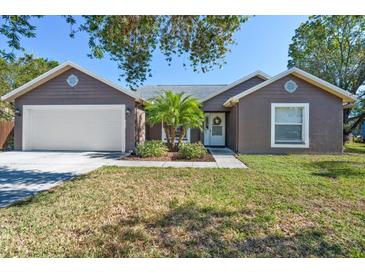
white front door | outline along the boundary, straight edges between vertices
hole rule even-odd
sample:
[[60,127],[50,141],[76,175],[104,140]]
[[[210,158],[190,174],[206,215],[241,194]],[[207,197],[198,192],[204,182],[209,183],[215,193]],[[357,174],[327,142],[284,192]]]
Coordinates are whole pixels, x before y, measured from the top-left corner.
[[224,146],[225,144],[225,113],[205,113],[204,134],[204,145],[209,146]]

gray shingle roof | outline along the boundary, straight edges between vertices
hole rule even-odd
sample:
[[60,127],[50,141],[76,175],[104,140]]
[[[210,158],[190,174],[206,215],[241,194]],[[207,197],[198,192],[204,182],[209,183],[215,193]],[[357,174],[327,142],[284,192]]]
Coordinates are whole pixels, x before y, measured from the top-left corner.
[[227,85],[147,85],[136,90],[143,99],[147,100],[155,96],[160,94],[165,91],[170,90],[176,93],[184,92],[186,94],[193,96],[198,99],[203,99],[213,94],[219,90],[225,87]]

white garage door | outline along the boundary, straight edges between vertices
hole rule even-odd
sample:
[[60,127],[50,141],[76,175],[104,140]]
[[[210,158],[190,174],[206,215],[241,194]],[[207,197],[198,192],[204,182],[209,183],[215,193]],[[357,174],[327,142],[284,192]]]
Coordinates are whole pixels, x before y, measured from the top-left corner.
[[33,106],[23,106],[23,150],[71,150],[94,151],[125,151],[125,105],[57,105]]

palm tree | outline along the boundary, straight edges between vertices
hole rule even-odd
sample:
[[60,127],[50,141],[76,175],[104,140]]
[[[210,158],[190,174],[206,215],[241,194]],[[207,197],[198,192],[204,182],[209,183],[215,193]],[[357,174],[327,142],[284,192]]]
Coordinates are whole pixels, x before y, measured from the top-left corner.
[[[166,136],[168,148],[172,151],[176,150],[181,143],[186,134],[188,128],[201,128],[204,120],[204,114],[201,108],[201,105],[197,99],[193,97],[185,95],[184,93],[175,93],[171,91],[165,91],[164,93],[153,98],[148,101],[145,108],[147,116],[147,122],[152,125],[162,123]],[[181,132],[177,144],[175,144],[175,140],[177,131],[181,126]]]

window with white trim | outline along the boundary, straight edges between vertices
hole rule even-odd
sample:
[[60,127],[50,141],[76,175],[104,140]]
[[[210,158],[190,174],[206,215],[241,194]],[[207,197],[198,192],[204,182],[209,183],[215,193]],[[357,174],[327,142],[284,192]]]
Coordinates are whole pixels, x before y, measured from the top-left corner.
[[309,148],[309,103],[272,103],[271,108],[271,147],[291,147],[295,148],[298,147]]
[[[186,143],[190,143],[190,128],[188,128],[186,132],[185,136],[182,141]],[[175,142],[178,142],[181,132],[182,127],[178,127],[180,128],[177,128]],[[162,124],[162,140],[163,142],[167,142],[167,140],[166,135]]]

